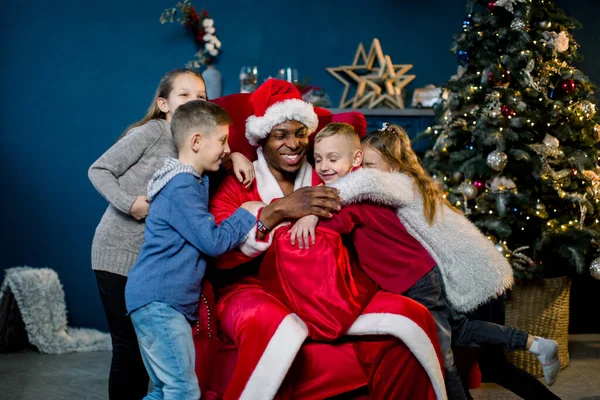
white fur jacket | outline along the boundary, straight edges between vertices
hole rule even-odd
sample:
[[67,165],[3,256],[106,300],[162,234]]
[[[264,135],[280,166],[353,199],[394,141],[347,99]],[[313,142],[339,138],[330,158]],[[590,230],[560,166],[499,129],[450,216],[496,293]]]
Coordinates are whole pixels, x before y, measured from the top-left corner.
[[401,221],[409,233],[423,245],[434,259],[442,273],[447,297],[452,306],[459,312],[468,312],[491,299],[501,294],[513,284],[513,274],[511,266],[503,255],[495,249],[494,245],[464,216],[453,211],[447,205],[439,208],[434,223],[430,226],[425,218],[422,197],[419,190],[408,175],[400,173],[388,173],[372,169],[363,169],[347,175],[330,185],[339,189],[344,204],[368,201],[395,207]]

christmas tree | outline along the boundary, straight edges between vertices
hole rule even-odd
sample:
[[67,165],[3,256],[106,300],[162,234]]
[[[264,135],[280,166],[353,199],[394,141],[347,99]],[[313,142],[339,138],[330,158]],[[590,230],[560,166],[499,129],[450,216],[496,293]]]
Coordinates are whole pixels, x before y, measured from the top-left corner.
[[454,47],[460,66],[445,87],[446,98],[436,109],[437,125],[429,128],[426,133],[435,143],[423,158],[424,165],[444,189],[449,202],[468,216],[509,259],[519,277],[556,276],[590,272],[600,280],[600,192],[600,172],[596,145],[600,137],[593,83],[572,64],[579,59],[578,46],[570,32],[580,25],[567,16],[549,0],[511,0],[481,1],[471,0],[462,31],[456,35]]

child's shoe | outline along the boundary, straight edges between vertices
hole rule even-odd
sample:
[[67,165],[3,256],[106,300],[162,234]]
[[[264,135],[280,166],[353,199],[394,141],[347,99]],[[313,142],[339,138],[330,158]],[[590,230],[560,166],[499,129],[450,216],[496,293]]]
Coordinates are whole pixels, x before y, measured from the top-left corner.
[[558,343],[555,341],[539,337],[535,337],[533,343],[529,349],[529,352],[536,355],[542,366],[543,371],[547,386],[552,386],[555,382],[560,371],[560,361],[558,355]]

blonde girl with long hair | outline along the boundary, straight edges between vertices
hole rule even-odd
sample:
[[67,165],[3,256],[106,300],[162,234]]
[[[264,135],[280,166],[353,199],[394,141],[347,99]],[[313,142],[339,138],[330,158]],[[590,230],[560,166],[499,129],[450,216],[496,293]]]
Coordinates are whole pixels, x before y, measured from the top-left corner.
[[[88,172],[89,178],[94,186],[109,204],[95,232],[92,244],[92,264],[111,335],[113,350],[109,379],[109,399],[141,399],[146,395],[148,387],[148,376],[142,361],[135,332],[126,311],[124,295],[128,272],[135,263],[144,239],[145,218],[148,214],[147,185],[154,173],[162,167],[167,157],[177,158],[177,153],[170,127],[171,118],[178,107],[192,100],[207,100],[206,85],[199,72],[189,69],[176,69],[165,74],[160,81],[146,114],[141,120],[129,126],[116,143],[92,164]],[[249,185],[254,179],[253,164],[239,153],[232,153],[229,159],[240,182]]]
[[446,385],[450,399],[465,399],[466,395],[455,367],[451,344],[470,346],[486,343],[505,345],[508,350],[517,349],[529,351],[537,356],[542,365],[547,384],[552,386],[560,370],[557,342],[530,335],[520,330],[483,321],[470,321],[462,314],[503,293],[513,282],[511,267],[506,260],[466,217],[450,207],[441,189],[423,168],[411,146],[408,134],[399,126],[390,125],[370,133],[361,140],[363,156],[364,175],[356,174],[355,178],[334,186],[340,188],[340,196],[347,202],[371,200],[396,207],[398,217],[408,233],[416,239],[435,261],[435,267],[415,284],[402,294],[426,306],[434,317],[440,341],[446,377]]

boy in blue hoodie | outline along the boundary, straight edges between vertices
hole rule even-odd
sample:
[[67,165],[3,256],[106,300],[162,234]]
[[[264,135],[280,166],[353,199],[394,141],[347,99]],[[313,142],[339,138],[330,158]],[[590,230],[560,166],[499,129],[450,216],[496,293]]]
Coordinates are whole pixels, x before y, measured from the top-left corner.
[[228,131],[231,120],[226,111],[214,103],[202,101],[191,101],[177,108],[171,123],[173,138],[179,154],[178,159],[168,158],[161,169],[155,173],[148,186],[148,200],[151,204],[145,230],[145,240],[136,263],[129,273],[125,293],[127,309],[135,329],[145,366],[153,383],[153,390],[144,399],[200,399],[200,391],[195,373],[195,358],[192,331],[193,322],[197,319],[201,284],[206,269],[206,257],[217,257],[240,244],[257,221],[244,204],[229,218],[217,226],[208,209],[209,182],[203,172],[218,170],[223,158],[229,154]]

